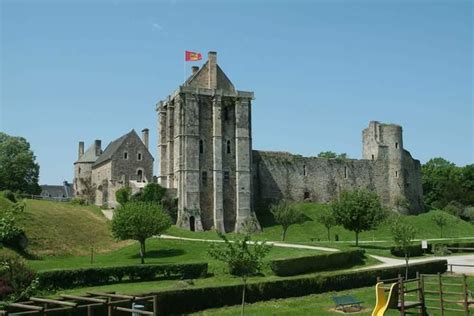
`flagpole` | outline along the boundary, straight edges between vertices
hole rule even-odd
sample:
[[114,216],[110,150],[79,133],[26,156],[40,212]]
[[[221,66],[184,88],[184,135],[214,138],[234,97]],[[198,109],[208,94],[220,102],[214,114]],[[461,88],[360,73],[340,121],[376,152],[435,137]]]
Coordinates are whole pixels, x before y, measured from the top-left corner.
[[183,61],[183,85],[186,80],[186,67],[185,69],[186,62],[186,58],[184,58]]

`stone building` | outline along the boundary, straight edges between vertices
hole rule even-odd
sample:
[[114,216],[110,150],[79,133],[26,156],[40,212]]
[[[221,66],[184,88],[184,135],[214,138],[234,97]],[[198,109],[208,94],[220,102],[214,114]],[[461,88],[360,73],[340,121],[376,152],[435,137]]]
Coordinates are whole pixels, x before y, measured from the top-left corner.
[[106,205],[110,207],[116,207],[117,203],[115,197],[115,192],[122,187],[128,186],[132,188],[132,192],[137,192],[153,179],[153,158],[149,151],[149,130],[145,128],[142,132],[142,139],[136,134],[135,129],[113,141],[103,150],[101,148],[101,140],[96,140],[84,153],[84,142],[79,142],[78,160],[74,164],[74,196],[89,199],[93,199],[96,205]]
[[40,196],[46,199],[51,199],[55,200],[64,201],[70,200],[73,196],[73,189],[72,184],[67,181],[63,181],[63,185],[40,185],[41,189],[41,191]]
[[193,67],[192,75],[166,99],[157,103],[160,165],[159,183],[168,188],[176,190],[178,199],[178,225],[193,230],[205,230],[214,228],[220,231],[238,231],[245,219],[255,217],[254,208],[281,200],[328,202],[336,198],[341,191],[356,188],[368,188],[377,192],[384,205],[394,206],[405,200],[410,204],[403,212],[416,213],[423,210],[420,165],[403,147],[402,128],[396,125],[373,122],[363,132],[363,159],[329,159],[297,156],[287,153],[252,151],[251,109],[254,92],[238,91],[217,64],[216,52],[209,52],[207,61],[201,68]]

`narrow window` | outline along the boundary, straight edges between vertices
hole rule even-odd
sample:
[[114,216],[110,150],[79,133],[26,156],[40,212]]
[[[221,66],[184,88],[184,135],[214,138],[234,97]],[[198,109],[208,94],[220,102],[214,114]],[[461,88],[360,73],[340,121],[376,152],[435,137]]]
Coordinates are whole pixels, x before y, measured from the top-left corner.
[[306,200],[310,198],[310,193],[307,191],[305,191],[304,194],[304,200]]
[[374,160],[374,155],[372,154],[371,158],[372,156],[372,160]]
[[347,166],[345,166],[344,169],[344,178],[347,179],[348,173]]
[[229,114],[228,107],[224,107],[224,114],[223,112],[224,116],[223,114],[224,118],[224,121],[228,121],[229,117]]
[[79,166],[78,168],[78,174],[82,173],[81,172],[81,168]]
[[204,147],[203,140],[199,140],[199,153],[202,154],[203,154],[204,150]]
[[139,152],[137,155],[137,160],[140,161],[142,160],[142,154]]
[[202,184],[203,186],[207,186],[207,173],[208,172],[204,171],[202,173]]
[[306,176],[307,174],[306,169],[306,165],[303,165],[303,175]]
[[395,148],[398,149],[398,142],[395,143]]
[[231,152],[231,144],[230,140],[227,140],[227,145],[226,146],[227,150],[227,154],[230,154]]
[[138,182],[142,182],[143,178],[143,172],[141,169],[137,171],[137,180]]
[[229,171],[225,171],[224,174],[224,180],[225,182],[229,182],[230,178],[230,176]]
[[123,159],[127,160],[128,158],[128,152],[125,151],[123,154]]
[[397,179],[398,177],[398,171],[395,171],[395,175]]

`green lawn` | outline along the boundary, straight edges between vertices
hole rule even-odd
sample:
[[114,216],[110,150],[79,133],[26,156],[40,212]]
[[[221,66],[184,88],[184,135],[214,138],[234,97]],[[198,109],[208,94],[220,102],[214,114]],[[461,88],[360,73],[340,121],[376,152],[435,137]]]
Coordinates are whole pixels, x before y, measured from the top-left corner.
[[[367,287],[365,288],[355,289],[338,292],[331,292],[300,297],[267,301],[251,304],[247,304],[245,310],[245,314],[249,316],[252,315],[313,315],[324,316],[341,314],[334,311],[334,304],[332,300],[332,296],[353,295],[364,302],[362,305],[364,309],[362,312],[354,315],[371,315],[373,309],[375,305],[375,292],[374,287]],[[222,307],[221,308],[211,309],[192,315],[221,315],[225,316],[240,315],[240,306]],[[474,276],[468,279],[468,288],[474,291]],[[390,316],[399,315],[399,311],[391,310],[385,315]],[[428,310],[430,315],[436,315],[440,312],[436,310]],[[448,312],[444,315],[460,315],[460,312]],[[452,307],[457,308],[462,307],[458,305]],[[474,306],[470,308],[474,311]]]

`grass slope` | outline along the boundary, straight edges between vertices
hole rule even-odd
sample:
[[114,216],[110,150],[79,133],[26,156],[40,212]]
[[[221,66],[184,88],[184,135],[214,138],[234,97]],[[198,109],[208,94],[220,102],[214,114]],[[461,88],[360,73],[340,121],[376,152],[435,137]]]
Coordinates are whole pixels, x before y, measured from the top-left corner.
[[84,255],[90,252],[92,246],[97,252],[123,247],[126,243],[117,243],[113,238],[108,227],[108,221],[96,206],[81,206],[58,202],[35,200],[25,200],[26,204],[25,210],[18,218],[20,227],[23,227],[29,240],[28,251],[38,256],[49,255]]

